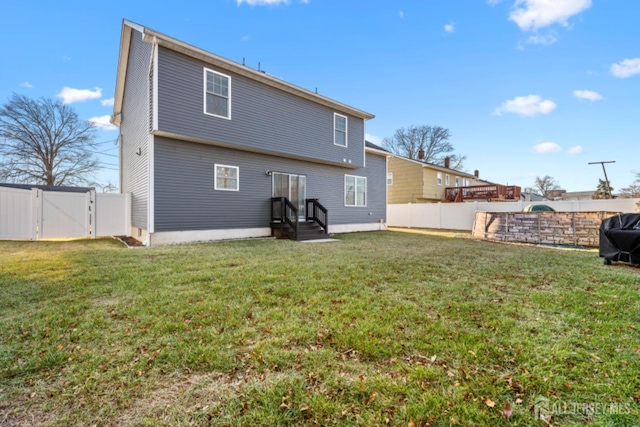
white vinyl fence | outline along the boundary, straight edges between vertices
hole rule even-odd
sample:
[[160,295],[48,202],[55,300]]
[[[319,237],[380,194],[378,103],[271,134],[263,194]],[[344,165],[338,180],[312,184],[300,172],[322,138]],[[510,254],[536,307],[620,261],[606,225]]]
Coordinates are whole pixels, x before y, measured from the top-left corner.
[[590,200],[530,202],[486,202],[452,203],[400,204],[387,205],[387,225],[393,227],[443,229],[472,231],[476,211],[499,212],[520,212],[525,207],[531,204],[544,204],[550,206],[557,211],[568,212],[597,212],[601,211],[616,212],[637,212],[637,204],[640,199],[614,199],[610,200]]
[[72,238],[93,238],[106,236],[130,234],[130,194],[104,194],[93,191],[85,192],[68,192],[0,187],[0,239],[13,240],[34,240]]

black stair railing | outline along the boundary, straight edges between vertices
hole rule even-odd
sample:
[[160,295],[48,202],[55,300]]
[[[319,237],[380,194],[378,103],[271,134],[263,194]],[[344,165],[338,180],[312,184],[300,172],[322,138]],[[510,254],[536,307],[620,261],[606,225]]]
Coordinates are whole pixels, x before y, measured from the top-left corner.
[[287,223],[293,231],[292,239],[297,240],[298,234],[298,208],[290,202],[286,197],[273,197],[271,200],[271,222]]
[[316,199],[306,199],[306,221],[313,221],[321,226],[325,234],[328,234],[328,210]]

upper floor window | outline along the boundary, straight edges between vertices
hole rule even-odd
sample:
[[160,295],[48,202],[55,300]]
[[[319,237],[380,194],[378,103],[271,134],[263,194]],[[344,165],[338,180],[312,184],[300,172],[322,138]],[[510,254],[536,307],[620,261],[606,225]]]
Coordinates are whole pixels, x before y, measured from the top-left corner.
[[215,175],[214,179],[215,183],[215,190],[238,191],[239,189],[239,168],[235,166],[232,166],[216,164],[215,167]]
[[470,180],[465,178],[464,180],[463,178],[463,186],[470,186]]
[[334,144],[340,146],[347,147],[347,117],[334,112]]
[[455,187],[459,187],[460,185],[460,178],[456,176],[455,179]]
[[345,206],[357,206],[362,207],[366,206],[367,178],[358,176],[349,175],[345,175]]
[[204,101],[205,107],[205,114],[228,119],[231,119],[231,77],[206,68],[204,69],[205,91]]
[[391,172],[387,173],[387,185],[393,185],[393,174],[394,173]]
[[445,185],[448,186],[450,185],[450,181],[449,176],[447,173],[445,176]]
[[436,179],[437,185],[442,185],[442,172],[437,172]]

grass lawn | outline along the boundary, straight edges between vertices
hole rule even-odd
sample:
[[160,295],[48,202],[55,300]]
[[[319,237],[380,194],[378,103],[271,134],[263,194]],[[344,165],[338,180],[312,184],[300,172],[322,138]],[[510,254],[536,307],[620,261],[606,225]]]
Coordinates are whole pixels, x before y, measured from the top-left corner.
[[0,425],[169,425],[282,425],[525,426],[548,425],[637,426],[640,418],[640,269],[623,265],[604,266],[595,252],[506,245],[433,235],[390,231],[339,235],[340,242],[316,244],[269,240],[227,242],[130,250],[111,240],[64,242],[0,242]]

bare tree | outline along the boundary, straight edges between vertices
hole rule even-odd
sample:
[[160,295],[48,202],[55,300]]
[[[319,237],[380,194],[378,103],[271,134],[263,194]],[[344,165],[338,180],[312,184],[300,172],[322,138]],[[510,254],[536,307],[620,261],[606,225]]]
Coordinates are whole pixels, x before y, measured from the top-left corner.
[[94,154],[96,150],[94,125],[89,122],[80,120],[72,108],[60,102],[47,98],[36,100],[14,93],[10,100],[0,108],[0,153],[3,157],[0,161],[0,179],[9,182],[52,185],[75,185],[86,183],[98,166],[98,161]]
[[[383,140],[383,145],[393,153],[413,159],[435,164],[443,164],[444,158],[448,156],[450,159],[450,167],[453,169],[462,169],[464,160],[466,160],[466,156],[451,154],[454,150],[453,146],[449,141],[451,135],[448,129],[437,126],[421,125],[423,126],[410,126],[407,128],[401,128],[396,131],[393,137],[388,137]],[[418,158],[422,149],[423,155],[422,159]]]
[[117,192],[118,187],[109,180],[106,184],[96,184],[95,186],[99,188],[102,192],[103,193],[113,193]]
[[640,198],[640,181],[636,181],[628,186],[629,187],[622,188],[619,193],[620,198]]
[[546,175],[543,177],[536,177],[534,183],[533,188],[541,195],[546,198],[551,198],[560,188],[559,184],[555,180],[553,177]]

